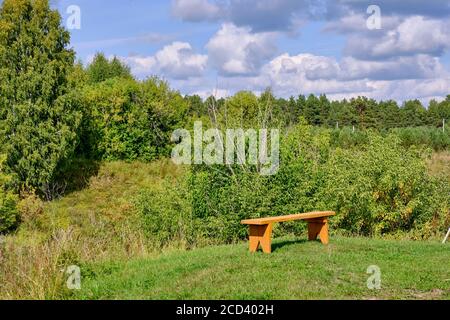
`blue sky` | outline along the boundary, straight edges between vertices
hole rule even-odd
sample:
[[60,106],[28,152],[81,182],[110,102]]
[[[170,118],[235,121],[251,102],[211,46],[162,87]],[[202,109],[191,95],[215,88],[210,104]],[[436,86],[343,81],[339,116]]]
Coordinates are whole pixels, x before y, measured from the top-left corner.
[[[141,79],[154,75],[167,79],[173,87],[185,94],[226,96],[243,89],[259,93],[269,86],[279,96],[326,93],[332,100],[364,95],[378,99],[394,99],[400,101],[417,97],[425,102],[431,99],[441,99],[450,93],[450,2],[446,0],[380,0],[376,1],[352,0],[174,0],[170,1],[126,0],[56,0],[52,3],[60,12],[65,22],[70,16],[66,9],[72,5],[79,6],[81,14],[81,29],[71,29],[72,44],[82,62],[88,63],[96,52],[102,51],[108,56],[117,56],[130,66],[134,74]],[[375,11],[366,12],[370,4],[376,4],[380,10],[379,19]],[[371,28],[379,21],[381,28]]]

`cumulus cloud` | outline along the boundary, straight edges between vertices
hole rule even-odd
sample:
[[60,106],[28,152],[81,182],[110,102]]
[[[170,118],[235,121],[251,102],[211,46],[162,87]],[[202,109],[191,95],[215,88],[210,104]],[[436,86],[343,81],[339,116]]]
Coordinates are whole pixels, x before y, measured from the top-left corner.
[[359,60],[352,57],[345,57],[339,62],[333,57],[320,56],[309,54],[301,54],[293,56],[285,53],[272,60],[268,65],[271,74],[282,74],[287,76],[294,75],[311,81],[318,80],[337,80],[341,81],[358,80],[391,80],[414,79],[427,79],[445,77],[449,74],[438,58],[433,57],[426,55],[420,55],[409,57],[399,57],[384,61],[373,61]]
[[437,78],[448,75],[445,68],[440,62],[438,58],[421,54],[421,55],[402,57],[402,56],[380,61],[373,61],[359,60],[352,57],[344,57],[340,64],[340,78],[344,80],[362,79],[379,80],[391,80],[414,79],[426,79]]
[[324,93],[329,94],[347,92],[367,92],[372,89],[365,83],[361,81],[343,81],[339,80],[340,67],[334,58],[320,56],[316,56],[311,54],[303,54],[292,56],[286,53],[275,58],[263,67],[261,77],[266,81],[265,86],[270,86],[277,92],[285,96],[292,95],[296,95],[300,93],[316,93],[314,94]]
[[357,33],[349,36],[348,43],[344,53],[363,59],[382,59],[402,55],[428,54],[436,56],[441,56],[444,52],[450,48],[450,22],[444,20],[426,19],[421,16],[413,16],[407,18],[394,29],[381,33],[375,33],[373,37],[365,36]]
[[[195,22],[207,21],[220,24],[219,30],[204,45],[208,55],[197,54],[188,43],[173,43],[151,57],[128,57],[135,70],[161,74],[174,79],[177,87],[188,93],[196,93],[204,97],[213,93],[217,80],[220,97],[241,90],[260,92],[270,86],[277,95],[285,96],[312,93],[319,94],[324,93],[334,100],[362,95],[378,99],[390,99],[401,100],[413,98],[434,98],[447,95],[450,84],[449,70],[441,63],[441,58],[450,48],[450,3],[446,0],[436,0],[425,2],[421,0],[378,0],[376,4],[380,6],[382,15],[382,30],[371,30],[367,28],[367,8],[374,1],[358,0],[172,0],[172,14],[184,21]],[[305,53],[299,54],[287,53],[279,55],[276,45],[282,34],[293,35],[306,21],[319,20],[325,23],[323,31],[332,37],[332,31],[337,33],[344,38],[342,58]],[[211,79],[212,72],[217,72],[218,79]]]
[[277,57],[271,61],[266,68],[266,72],[268,71],[267,67],[268,67],[271,73],[288,75],[292,74],[301,75],[308,80],[329,79],[338,78],[339,66],[335,59],[333,58],[321,56],[317,56],[310,54],[300,54],[295,56],[291,56],[286,53]]
[[219,74],[227,76],[240,75],[253,75],[257,73],[265,61],[273,57],[276,53],[277,49],[274,45],[274,34],[270,33],[259,33],[253,34],[248,27],[238,27],[231,24],[223,24],[221,28],[209,41],[206,46],[211,64],[219,71]]
[[440,100],[444,99],[447,94],[449,93],[448,88],[450,88],[450,78],[448,77],[444,78],[421,80],[409,79],[398,81],[380,81],[372,83],[374,90],[369,96],[378,99],[391,99],[399,101],[403,101],[413,99],[418,99],[427,104],[431,99]]
[[135,56],[123,57],[122,60],[129,65],[134,73],[141,76],[147,76],[151,74],[160,74],[172,79],[185,79],[202,76],[206,69],[208,56],[195,53],[193,49],[189,43],[181,42],[175,42],[166,46],[152,56]]
[[426,103],[431,99],[439,100],[446,96],[450,87],[450,77],[423,79],[381,80],[360,79],[346,80],[337,78],[323,79],[317,79],[313,80],[308,78],[305,71],[297,72],[290,72],[284,68],[282,58],[278,57],[265,66],[262,73],[258,78],[253,80],[254,88],[260,90],[268,86],[272,88],[275,94],[286,97],[293,96],[300,94],[325,94],[331,99],[340,99],[364,96],[380,100],[385,99],[391,99],[399,101],[403,101],[407,99],[419,99]]
[[335,58],[308,54],[292,55],[285,53],[276,57],[264,65],[258,74],[246,77],[237,76],[222,78],[219,82],[219,88],[226,88],[226,92],[230,94],[240,90],[249,90],[259,92],[270,86],[276,95],[286,97],[301,94],[326,94],[332,99],[350,98],[362,95],[377,99],[391,99],[400,100],[416,98],[427,99],[442,97],[448,94],[448,89],[450,85],[450,75],[441,64],[438,58],[422,55],[411,57],[399,57],[388,62],[374,61],[364,61],[349,57],[345,57],[339,62]]
[[355,13],[351,13],[340,17],[334,20],[328,21],[323,29],[324,31],[329,32],[335,32],[343,34],[352,34],[356,33],[360,36],[366,37],[377,36],[384,34],[387,30],[391,30],[396,28],[401,23],[402,19],[397,16],[382,16],[382,30],[379,31],[375,30],[369,30],[367,27],[367,20],[368,16],[363,14],[366,11]]

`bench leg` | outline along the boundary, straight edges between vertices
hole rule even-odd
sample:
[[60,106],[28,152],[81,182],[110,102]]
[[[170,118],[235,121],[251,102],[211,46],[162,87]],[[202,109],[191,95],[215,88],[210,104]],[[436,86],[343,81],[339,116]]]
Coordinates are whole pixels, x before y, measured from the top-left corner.
[[256,252],[258,249],[260,243],[264,253],[271,253],[271,243],[272,227],[272,223],[267,225],[250,225],[250,233],[249,240],[250,244],[249,246],[250,252]]
[[324,245],[329,243],[328,228],[328,219],[324,218],[325,219],[318,219],[308,220],[308,237],[310,241],[316,240],[318,235],[319,236],[321,241]]

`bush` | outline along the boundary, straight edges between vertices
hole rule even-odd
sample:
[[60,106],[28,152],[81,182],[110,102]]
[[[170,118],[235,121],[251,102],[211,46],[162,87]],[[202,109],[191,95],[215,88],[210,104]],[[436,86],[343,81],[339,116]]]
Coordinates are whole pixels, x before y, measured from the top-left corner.
[[218,166],[210,167],[203,167],[194,168],[190,178],[190,190],[192,194],[192,208],[194,217],[202,222],[205,235],[215,239],[223,243],[229,243],[244,238],[247,233],[247,229],[239,222],[245,218],[254,218],[270,214],[270,204],[271,194],[267,187],[266,178],[259,175],[255,170],[251,171],[247,171],[235,166],[232,174],[228,168]]
[[434,215],[444,203],[434,201],[439,190],[435,188],[436,181],[428,177],[426,165],[423,155],[415,149],[408,149],[402,148],[400,139],[393,134],[385,138],[378,135],[369,134],[369,144],[361,150],[344,150],[339,148],[333,151],[325,170],[327,179],[322,191],[328,205],[340,214],[333,220],[337,227],[345,229],[357,234],[368,235],[378,235],[411,230],[432,219]]
[[[431,148],[436,151],[442,151],[450,148],[450,130],[443,131],[442,128],[424,127],[408,127],[404,128],[396,128],[391,130],[381,131],[380,134],[386,137],[390,134],[396,135],[400,140],[402,146],[406,148],[413,146]],[[331,145],[334,147],[348,148],[357,147],[361,147],[369,143],[368,136],[371,131],[369,130],[354,130],[349,127],[343,127],[345,128],[331,130]],[[317,128],[317,132],[324,131],[328,131],[328,129]]]
[[18,198],[14,193],[10,192],[5,189],[5,185],[11,179],[3,173],[3,163],[5,159],[4,155],[0,155],[0,234],[5,233],[17,226],[18,222],[18,215],[17,204]]
[[[239,224],[242,219],[298,213],[319,210],[334,210],[338,215],[331,222],[336,228],[360,235],[381,235],[413,232],[415,237],[426,237],[443,230],[448,222],[450,202],[448,185],[428,176],[425,158],[427,154],[416,148],[404,148],[398,135],[390,134],[385,137],[373,132],[366,132],[366,142],[350,149],[332,148],[330,144],[330,130],[319,130],[301,123],[284,134],[281,141],[281,167],[276,175],[267,177],[260,176],[256,169],[251,167],[197,166],[192,169],[189,189],[192,196],[192,208],[195,219],[199,219],[205,227],[205,235],[227,243],[247,237],[247,228]],[[306,225],[296,223],[279,225],[274,232],[278,235],[303,231]]]
[[26,192],[23,194],[21,194],[21,199],[17,205],[17,209],[19,213],[20,218],[21,226],[25,226],[31,229],[42,229],[38,223],[39,219],[44,213],[44,202],[33,192]]
[[184,114],[187,110],[187,104],[178,93],[170,90],[165,82],[155,78],[148,79],[144,82],[138,82],[133,79],[113,78],[102,82],[89,85],[84,90],[83,97],[84,105],[81,138],[81,142],[77,152],[91,159],[118,160],[139,160],[150,161],[170,154],[170,136],[174,129],[182,125]]
[[16,207],[17,203],[17,196],[11,193],[12,192],[7,192],[0,188],[0,234],[5,233],[10,230],[17,226],[18,220],[18,212]]
[[[290,130],[282,137],[280,145],[280,158],[281,166],[277,174],[272,176],[261,176],[254,165],[243,167],[236,165],[231,168],[220,166],[203,166],[193,167],[190,189],[193,196],[193,204],[194,216],[202,220],[206,227],[208,235],[215,237],[222,242],[232,242],[246,237],[248,232],[247,228],[239,223],[243,219],[288,214],[303,212],[325,207],[316,195],[323,182],[323,174],[321,167],[326,161],[329,151],[329,135],[315,135],[312,126],[300,125]],[[283,224],[276,227],[275,233],[279,235],[304,230],[304,224]]]
[[404,128],[394,129],[392,132],[399,136],[401,142],[404,147],[417,146],[423,146],[432,148],[437,151],[445,150],[450,148],[450,130],[443,131],[442,128],[422,127],[417,127],[415,128]]
[[201,236],[201,230],[192,215],[191,197],[184,180],[174,182],[164,181],[161,186],[142,191],[140,195],[135,200],[135,206],[140,217],[147,237],[151,239],[156,247],[164,247],[176,243],[189,247],[194,246],[198,241]]

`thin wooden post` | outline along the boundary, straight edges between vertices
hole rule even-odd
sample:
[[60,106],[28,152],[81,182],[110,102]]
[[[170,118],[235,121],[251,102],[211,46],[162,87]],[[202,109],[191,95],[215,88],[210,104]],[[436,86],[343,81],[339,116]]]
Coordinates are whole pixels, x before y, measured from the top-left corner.
[[442,243],[445,244],[445,243],[449,237],[450,235],[450,227]]

